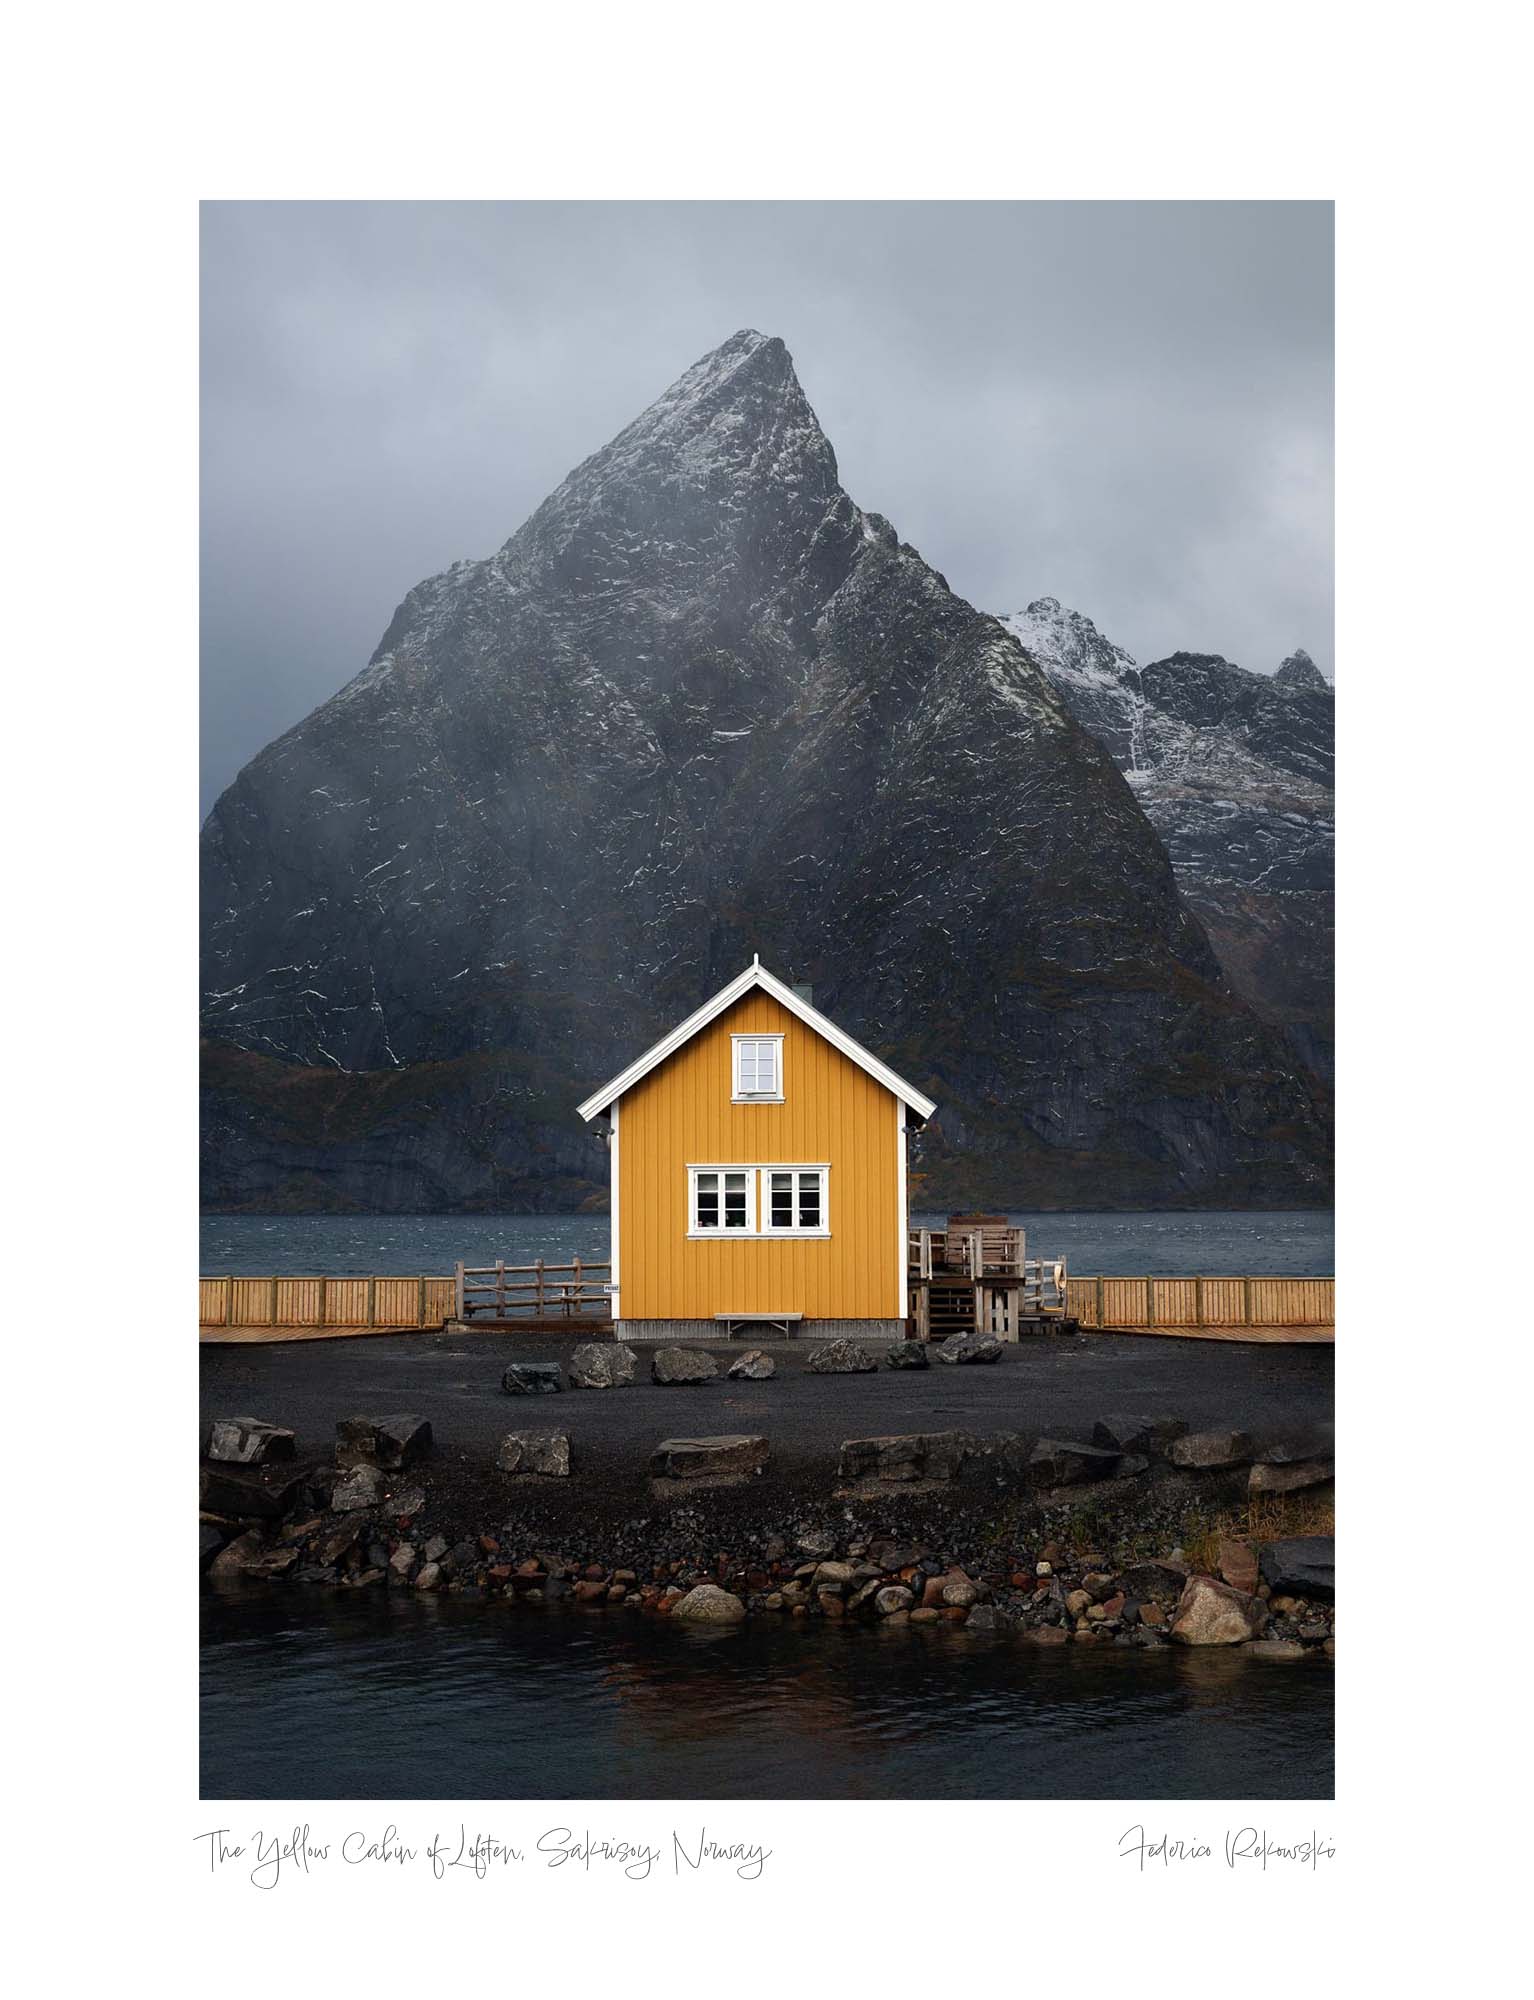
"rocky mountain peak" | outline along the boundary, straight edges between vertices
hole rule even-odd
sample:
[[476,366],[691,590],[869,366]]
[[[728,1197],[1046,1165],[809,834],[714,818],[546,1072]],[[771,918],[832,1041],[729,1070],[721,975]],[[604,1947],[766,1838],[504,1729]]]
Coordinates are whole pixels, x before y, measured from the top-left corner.
[[812,980],[826,1010],[940,1101],[922,1168],[934,1201],[1291,1200],[1326,1174],[1324,1123],[1282,1040],[1229,993],[1207,939],[1178,896],[1166,850],[1110,756],[1075,720],[1024,647],[1054,628],[1121,702],[1135,663],[1054,599],[1002,624],[960,599],[885,520],[854,505],[781,340],[743,329],[687,370],[634,421],[572,472],[496,555],[424,581],[405,599],[368,668],[249,764],[211,813],[203,833],[208,1198],[219,1205],[563,1208],[602,1197],[606,1168],[572,1113],[582,1094],[720,986],[754,949]]
[[1331,686],[1304,648],[1298,648],[1285,658],[1273,677],[1276,685],[1302,687],[1328,692]]

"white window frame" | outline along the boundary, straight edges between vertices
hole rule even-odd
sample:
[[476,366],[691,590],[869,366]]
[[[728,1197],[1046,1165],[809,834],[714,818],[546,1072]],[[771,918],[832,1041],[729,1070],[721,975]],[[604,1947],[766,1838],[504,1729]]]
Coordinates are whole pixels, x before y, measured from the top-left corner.
[[[732,1034],[732,1101],[740,1103],[780,1103],[784,1101],[784,1035],[780,1033]],[[741,1045],[748,1042],[754,1044],[775,1043],[774,1064],[776,1087],[773,1091],[744,1091],[741,1084]]]
[[[731,1162],[727,1163],[691,1163],[687,1166],[688,1186],[688,1239],[701,1241],[824,1240],[831,1236],[829,1205],[829,1163],[773,1162],[755,1164]],[[763,1178],[773,1173],[818,1174],[820,1181],[820,1225],[814,1229],[794,1226],[774,1228],[771,1224],[770,1183]],[[747,1228],[730,1230],[722,1221],[715,1227],[699,1227],[697,1220],[697,1184],[700,1174],[745,1174]],[[798,1215],[799,1191],[796,1180],[794,1192],[794,1215]],[[723,1186],[720,1190],[720,1213],[723,1217]]]
[[[808,1166],[784,1163],[768,1163],[757,1169],[759,1181],[758,1204],[759,1232],[763,1237],[810,1239],[829,1236],[829,1166],[824,1164]],[[771,1217],[771,1177],[775,1172],[794,1175],[791,1207],[795,1220],[787,1227],[774,1226]],[[799,1176],[813,1174],[818,1177],[820,1222],[816,1228],[803,1228],[797,1221],[800,1205]]]

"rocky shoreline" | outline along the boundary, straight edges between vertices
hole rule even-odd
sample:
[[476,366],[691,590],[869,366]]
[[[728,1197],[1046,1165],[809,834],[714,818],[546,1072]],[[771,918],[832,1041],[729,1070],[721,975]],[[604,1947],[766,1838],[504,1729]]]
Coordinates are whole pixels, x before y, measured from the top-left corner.
[[[564,1605],[721,1626],[762,1618],[812,1621],[865,1620],[887,1628],[941,1626],[1033,1645],[1223,1646],[1271,1660],[1331,1660],[1335,1647],[1330,1436],[1257,1440],[1238,1430],[1192,1432],[1171,1414],[1104,1416],[1085,1439],[952,1432],[844,1440],[833,1463],[776,1459],[767,1437],[737,1434],[662,1437],[640,1463],[587,1465],[559,1428],[509,1430],[492,1459],[436,1453],[429,1421],[414,1415],[342,1416],[328,1458],[300,1458],[294,1432],[254,1417],[214,1419],[200,1477],[200,1565],[213,1588],[294,1584],[326,1589],[434,1593],[536,1609]],[[620,1391],[633,1378],[627,1351],[605,1342],[571,1357],[571,1386]],[[653,1379],[685,1388],[704,1380],[705,1353],[653,1357]],[[562,1390],[548,1363],[507,1368],[507,1394],[540,1396]],[[826,1353],[823,1372],[862,1371],[869,1356]],[[772,1358],[753,1352],[734,1363],[755,1381]]]

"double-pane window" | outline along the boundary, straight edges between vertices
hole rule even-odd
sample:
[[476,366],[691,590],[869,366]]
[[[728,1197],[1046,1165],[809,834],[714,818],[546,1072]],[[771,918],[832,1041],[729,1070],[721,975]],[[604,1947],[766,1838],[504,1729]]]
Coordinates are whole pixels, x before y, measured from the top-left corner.
[[693,1228],[698,1231],[719,1229],[745,1231],[750,1227],[749,1198],[749,1170],[699,1170],[694,1175]]
[[690,1196],[689,1233],[696,1236],[734,1233],[750,1236],[828,1233],[827,1198],[827,1171],[826,1167],[725,1166],[689,1168]]

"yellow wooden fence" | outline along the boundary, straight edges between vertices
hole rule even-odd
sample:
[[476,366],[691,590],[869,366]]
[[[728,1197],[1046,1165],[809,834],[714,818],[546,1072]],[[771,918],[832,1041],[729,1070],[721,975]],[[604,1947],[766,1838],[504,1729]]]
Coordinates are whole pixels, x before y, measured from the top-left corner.
[[1121,1277],[1072,1275],[1068,1279],[1068,1313],[1087,1327],[1303,1326],[1335,1323],[1335,1280],[1331,1277],[1301,1278],[1269,1276]]
[[206,1327],[247,1327],[270,1326],[301,1328],[347,1327],[428,1328],[441,1326],[455,1311],[455,1285],[453,1277],[420,1276],[312,1277],[203,1276],[200,1280],[200,1324]]

